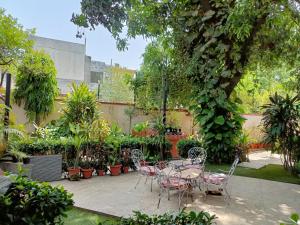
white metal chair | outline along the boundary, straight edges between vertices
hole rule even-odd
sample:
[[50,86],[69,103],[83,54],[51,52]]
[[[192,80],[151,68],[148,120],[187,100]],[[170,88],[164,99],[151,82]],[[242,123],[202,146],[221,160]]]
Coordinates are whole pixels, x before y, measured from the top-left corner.
[[199,165],[204,166],[207,156],[207,153],[205,149],[200,147],[195,147],[191,148],[188,152],[188,157],[191,161],[191,164],[194,165]]
[[155,179],[156,174],[156,170],[154,166],[149,166],[147,162],[145,160],[142,150],[138,149],[133,149],[131,152],[131,158],[135,166],[135,167],[139,174],[139,177],[135,187],[136,188],[138,184],[139,184],[142,177],[146,177],[145,184],[147,183],[149,177],[150,179],[151,177],[151,193],[152,191],[152,186],[154,177]]
[[192,187],[192,186],[189,181],[186,180],[181,178],[181,173],[176,171],[174,167],[173,167],[171,163],[168,167],[169,169],[167,173],[163,170],[157,170],[157,178],[160,189],[159,194],[159,198],[157,208],[159,208],[163,192],[167,192],[168,196],[168,200],[170,200],[170,191],[177,191],[178,197],[178,203],[179,209],[180,211],[181,202],[184,195],[186,193],[188,198],[188,196],[189,192]]
[[227,202],[230,198],[230,196],[227,189],[228,182],[231,177],[233,174],[239,161],[239,160],[238,156],[234,161],[229,171],[220,171],[223,173],[209,173],[205,175],[204,174],[203,180],[205,187],[207,193],[211,188],[221,193],[224,197],[225,202]]

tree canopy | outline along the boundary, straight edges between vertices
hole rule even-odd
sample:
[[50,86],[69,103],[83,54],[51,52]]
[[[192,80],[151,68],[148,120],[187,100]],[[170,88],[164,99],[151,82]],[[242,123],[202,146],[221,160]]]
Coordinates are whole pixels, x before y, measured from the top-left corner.
[[31,49],[32,45],[32,41],[28,40],[29,35],[33,33],[33,31],[25,31],[21,25],[19,24],[17,20],[10,15],[5,14],[4,9],[0,8],[0,67],[7,66],[21,59],[24,54],[27,50]]
[[[269,0],[171,0],[162,1],[158,0],[81,0],[81,14],[73,15],[72,20],[77,25],[94,28],[100,24],[107,28],[116,39],[120,48],[126,48],[126,39],[140,35],[147,38],[168,37],[170,45],[174,52],[173,61],[181,73],[190,83],[194,98],[192,108],[200,125],[205,145],[209,151],[209,159],[219,162],[231,160],[243,120],[240,116],[239,108],[232,93],[248,67],[256,68],[257,62],[262,61],[267,67],[284,62],[291,65],[299,60],[299,0],[281,0],[277,1]],[[126,37],[122,36],[126,31]]]
[[42,51],[31,51],[25,55],[17,69],[15,89],[13,94],[15,102],[19,105],[24,104],[24,108],[26,112],[27,116],[30,121],[35,121],[39,125],[41,117],[45,117],[53,110],[55,98],[56,98],[58,94],[58,90],[56,78],[56,69],[53,61],[50,56]]

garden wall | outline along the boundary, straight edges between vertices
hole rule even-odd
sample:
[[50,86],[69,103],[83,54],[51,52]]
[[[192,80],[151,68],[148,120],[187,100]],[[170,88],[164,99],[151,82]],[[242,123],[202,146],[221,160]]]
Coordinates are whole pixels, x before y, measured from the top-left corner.
[[[99,102],[98,104],[101,111],[101,116],[105,119],[110,123],[116,123],[122,128],[124,132],[128,133],[130,129],[130,123],[128,115],[127,116],[125,112],[125,108],[132,107],[132,104],[121,103],[103,102]],[[174,124],[182,128],[182,131],[188,135],[194,134],[198,129],[194,122],[192,115],[185,109],[179,109],[181,110],[168,111],[167,115],[168,119]],[[261,121],[261,116],[257,114],[245,114],[244,116],[246,119],[244,126],[250,136],[256,139],[262,137],[262,133],[260,130],[259,125]],[[33,130],[32,124],[28,124],[25,112],[22,108],[15,105],[13,105],[13,116],[17,123],[26,124],[26,128],[29,132]],[[132,119],[132,127],[137,123],[147,121],[151,121],[160,113],[157,111],[146,114],[141,110],[138,110],[136,114]],[[64,103],[62,98],[56,100],[54,111],[44,120],[42,124],[45,124],[60,117],[62,115],[61,113]]]

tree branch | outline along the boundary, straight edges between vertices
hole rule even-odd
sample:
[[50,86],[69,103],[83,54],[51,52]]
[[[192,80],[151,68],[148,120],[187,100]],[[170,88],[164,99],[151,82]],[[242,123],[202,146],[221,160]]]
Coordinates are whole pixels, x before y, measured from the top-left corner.
[[[254,42],[256,36],[262,27],[263,24],[265,23],[269,13],[265,13],[259,18],[257,18],[253,25],[253,27],[252,31],[250,35],[244,42],[241,49],[241,58],[240,62],[243,68],[245,67],[248,62],[249,58],[249,52]],[[229,97],[240,80],[242,78],[243,72],[239,71],[237,71],[235,75],[231,78],[226,78],[222,79],[220,83],[222,84],[229,83],[229,84],[225,89],[225,91],[228,97]],[[235,65],[228,65],[230,69]]]

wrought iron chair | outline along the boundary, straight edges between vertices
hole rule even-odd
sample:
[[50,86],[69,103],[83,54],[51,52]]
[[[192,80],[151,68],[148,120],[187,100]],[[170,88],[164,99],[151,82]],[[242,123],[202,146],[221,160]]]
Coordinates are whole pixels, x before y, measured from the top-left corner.
[[203,167],[205,163],[207,157],[207,153],[205,149],[200,147],[192,147],[188,152],[188,158],[191,162],[191,164],[189,165],[186,166],[194,167],[201,166]]
[[155,178],[156,174],[156,170],[154,166],[149,166],[147,162],[145,160],[142,150],[138,149],[133,149],[131,152],[131,158],[133,162],[135,167],[139,174],[139,177],[135,187],[136,188],[140,182],[140,181],[142,177],[146,177],[145,184],[147,183],[149,177],[150,179],[151,177],[151,193],[152,191],[153,179]]
[[208,192],[210,187],[211,187],[221,193],[224,197],[225,202],[226,202],[231,198],[228,192],[227,187],[229,179],[230,179],[234,172],[239,161],[239,160],[238,156],[234,161],[229,171],[220,171],[223,173],[209,173],[205,175],[203,180],[205,185],[206,193]]
[[157,178],[160,189],[159,194],[159,198],[157,208],[159,208],[163,192],[167,192],[168,196],[168,200],[170,200],[170,191],[177,191],[178,197],[178,201],[179,211],[181,205],[182,199],[185,193],[188,195],[192,186],[188,180],[186,179],[182,179],[181,174],[180,172],[176,171],[172,164],[168,165],[169,170],[157,170]]

